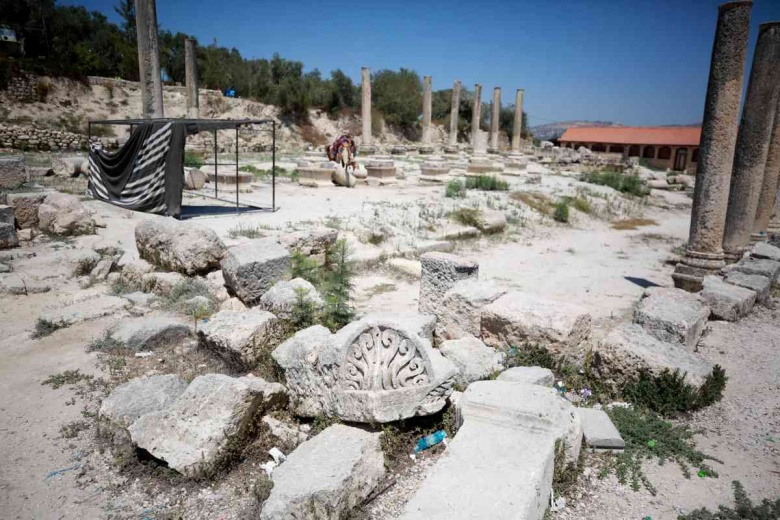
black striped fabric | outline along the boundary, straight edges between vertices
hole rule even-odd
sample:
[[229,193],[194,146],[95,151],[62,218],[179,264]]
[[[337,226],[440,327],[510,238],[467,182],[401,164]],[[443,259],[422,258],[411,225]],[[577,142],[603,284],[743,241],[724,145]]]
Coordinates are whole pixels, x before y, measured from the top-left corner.
[[89,192],[93,197],[127,209],[167,215],[176,217],[180,217],[183,183],[183,154],[184,142],[189,129],[186,124],[167,121],[144,123],[135,128],[127,143],[115,153],[106,152],[97,144],[91,145],[89,161]]

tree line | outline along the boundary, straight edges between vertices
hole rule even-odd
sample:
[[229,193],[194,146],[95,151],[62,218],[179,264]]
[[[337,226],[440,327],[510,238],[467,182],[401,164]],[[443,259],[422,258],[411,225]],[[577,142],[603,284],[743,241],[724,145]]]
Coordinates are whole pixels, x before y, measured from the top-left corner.
[[[139,78],[134,0],[120,0],[114,9],[122,20],[119,25],[112,23],[101,13],[78,6],[57,5],[56,0],[0,0],[0,26],[4,25],[16,32],[20,45],[0,47],[0,87],[7,83],[13,74],[24,72],[84,79],[88,76],[116,77],[137,82]],[[317,69],[305,72],[303,63],[274,54],[271,59],[245,59],[237,49],[220,46],[216,40],[198,47],[198,70],[200,87],[219,90],[234,89],[236,95],[279,107],[284,115],[298,121],[307,121],[309,108],[320,108],[332,116],[353,113],[360,105],[360,88],[341,69],[334,69],[327,78]],[[381,120],[409,135],[418,134],[422,109],[422,80],[415,71],[402,68],[398,71],[380,70],[372,73],[372,104],[377,122]],[[169,82],[185,84],[184,43],[188,34],[161,29],[159,33],[160,61]],[[432,119],[443,123],[449,121],[451,89],[432,93]],[[459,114],[459,133],[470,133],[473,93],[462,90]],[[501,110],[500,128],[512,135],[513,109],[510,105]],[[481,126],[487,128],[490,104],[483,104]],[[524,113],[523,137],[527,131]]]

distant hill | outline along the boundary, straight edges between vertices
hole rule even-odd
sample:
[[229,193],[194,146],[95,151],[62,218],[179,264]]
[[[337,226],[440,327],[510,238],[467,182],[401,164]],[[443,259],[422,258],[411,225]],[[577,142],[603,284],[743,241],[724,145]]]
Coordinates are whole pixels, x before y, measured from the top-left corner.
[[564,122],[548,123],[549,124],[535,126],[530,129],[535,137],[541,140],[551,140],[560,138],[567,129],[571,127],[594,127],[617,126],[624,126],[620,124],[606,121],[562,121]]

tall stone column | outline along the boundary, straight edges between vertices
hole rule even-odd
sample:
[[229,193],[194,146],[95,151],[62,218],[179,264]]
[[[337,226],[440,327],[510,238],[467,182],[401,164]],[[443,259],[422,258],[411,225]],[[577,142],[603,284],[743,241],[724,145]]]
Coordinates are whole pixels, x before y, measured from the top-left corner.
[[197,55],[197,41],[188,37],[185,41],[185,63],[186,91],[187,97],[186,101],[187,111],[187,117],[193,119],[199,118],[198,80]]
[[723,237],[736,138],[752,4],[751,0],[743,0],[724,4],[720,6],[711,62],[704,112],[697,177],[694,193],[689,240],[686,254],[676,267],[673,276],[675,286],[691,291],[701,290],[703,277],[716,272],[724,265]]
[[370,69],[367,67],[362,67],[361,72],[361,88],[362,98],[361,102],[362,124],[362,145],[371,145],[372,141],[371,100],[371,86]]
[[491,118],[490,139],[489,148],[497,152],[498,146],[499,123],[501,103],[501,87],[495,87],[494,90],[491,111]]
[[451,146],[457,146],[457,140],[459,116],[460,91],[461,87],[461,82],[456,80],[453,85],[451,104],[451,113],[449,135],[449,139],[448,144]]
[[736,262],[749,247],[751,234],[753,230],[762,186],[776,108],[778,104],[780,72],[780,22],[761,24],[751,69],[750,77],[737,140],[725,228],[723,246],[726,262],[731,263]]
[[756,217],[753,229],[752,242],[764,241],[768,239],[769,226],[776,212],[778,202],[778,188],[780,188],[780,101],[776,107],[774,120],[764,172],[764,177],[756,213]]
[[431,76],[424,76],[423,81],[423,102],[422,125],[422,143],[427,144],[431,144],[431,125],[432,103],[431,80]]
[[517,89],[515,107],[513,127],[513,132],[511,142],[511,150],[516,152],[520,150],[522,123],[524,89]]
[[135,6],[137,37],[137,43],[139,59],[139,71],[142,100],[142,114],[144,118],[164,118],[162,86],[158,34],[158,29],[156,13],[156,0],[135,0]]
[[777,235],[780,235],[780,185],[776,194],[776,199],[773,207],[772,212],[769,223],[767,227],[767,234],[770,240],[777,239]]
[[474,98],[473,103],[472,117],[471,140],[472,146],[475,145],[479,130],[481,117],[481,92],[482,86],[479,84],[475,84]]

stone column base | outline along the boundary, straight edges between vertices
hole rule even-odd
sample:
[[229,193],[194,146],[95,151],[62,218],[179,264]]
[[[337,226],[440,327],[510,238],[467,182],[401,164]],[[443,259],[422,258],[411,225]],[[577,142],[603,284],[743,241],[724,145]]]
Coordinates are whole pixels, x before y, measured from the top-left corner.
[[721,268],[725,265],[723,253],[708,253],[692,251],[688,251],[686,254],[676,266],[672,276],[675,287],[691,292],[701,292],[703,279],[705,276],[717,274]]
[[744,253],[750,249],[749,245],[744,247],[734,249],[724,250],[723,254],[725,263],[727,264],[733,264],[741,260],[744,255]]
[[750,245],[752,246],[758,243],[763,242],[767,242],[768,240],[768,234],[764,231],[760,232],[752,233],[750,239]]

